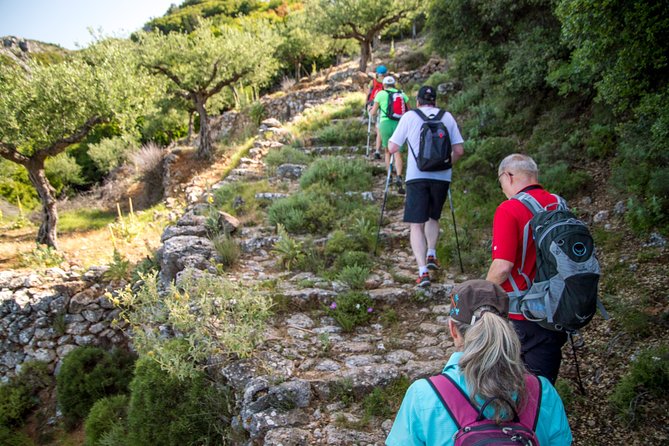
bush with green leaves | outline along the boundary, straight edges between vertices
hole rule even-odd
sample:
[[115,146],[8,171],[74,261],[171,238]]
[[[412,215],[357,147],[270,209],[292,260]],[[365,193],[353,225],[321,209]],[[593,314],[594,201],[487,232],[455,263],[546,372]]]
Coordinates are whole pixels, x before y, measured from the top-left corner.
[[51,380],[45,363],[35,362],[27,362],[23,364],[20,372],[6,383],[0,385],[0,429],[5,428],[10,429],[21,425],[27,414],[36,407],[39,402],[38,393],[50,384]]
[[134,377],[130,385],[131,394],[127,420],[127,445],[132,446],[143,446],[151,444],[169,446],[230,444],[230,422],[234,405],[234,397],[230,389],[210,379],[202,372],[180,379],[166,371],[156,361],[144,356],[137,363]]
[[95,144],[89,144],[88,155],[91,159],[93,163],[103,176],[105,176],[129,159],[130,154],[135,150],[137,150],[136,143],[128,137],[122,136],[117,136],[110,138],[106,138]]
[[288,197],[276,201],[268,208],[268,219],[271,225],[283,225],[287,232],[295,234],[304,233],[322,233],[331,229],[337,219],[338,212],[337,208],[338,202],[337,197],[326,187],[322,185],[315,185],[305,191],[301,191]]
[[354,290],[360,290],[364,289],[366,280],[370,272],[367,267],[354,264],[356,265],[346,266],[337,274],[337,279],[345,284],[350,288]]
[[67,426],[72,427],[85,418],[93,404],[98,400],[104,397],[128,392],[128,385],[131,379],[135,360],[135,355],[123,349],[114,349],[108,352],[98,347],[87,346],[77,348],[65,356],[61,369],[57,377],[57,398]]
[[344,192],[351,191],[366,191],[371,189],[372,185],[372,177],[371,170],[368,163],[359,158],[351,159],[338,156],[316,159],[303,174],[300,180],[300,185],[303,190],[314,184],[319,184],[324,185],[334,191]]
[[227,234],[220,234],[213,239],[214,249],[217,255],[217,259],[224,267],[229,268],[236,264],[240,256],[241,250],[238,242],[231,236]]
[[129,399],[129,395],[115,395],[100,399],[93,404],[84,423],[85,441],[86,446],[94,446],[98,445],[102,437],[119,425],[123,426],[126,422]]
[[[194,376],[207,367],[211,358],[224,356],[247,357],[252,354],[257,344],[261,342],[266,321],[271,313],[271,298],[252,287],[217,276],[186,270],[182,276],[178,287],[173,285],[164,293],[159,292],[156,274],[143,277],[143,285],[134,291],[130,286],[107,296],[121,311],[119,317],[128,323],[131,330],[133,346],[142,355],[148,355],[173,375],[182,378]],[[165,336],[165,330],[174,334],[174,336]],[[183,342],[174,343],[174,337]]]
[[302,150],[289,146],[284,146],[278,149],[271,149],[264,159],[266,164],[271,167],[276,167],[283,164],[294,164],[309,165],[313,160],[313,158]]
[[638,423],[644,410],[644,403],[653,398],[666,400],[666,390],[669,386],[669,348],[666,344],[662,346],[646,350],[640,353],[632,363],[629,370],[616,385],[610,397],[610,401],[624,421],[631,425]]
[[213,205],[216,210],[221,210],[235,216],[250,215],[256,212],[261,207],[261,203],[255,198],[256,194],[262,192],[270,192],[273,190],[267,181],[260,181],[256,182],[235,182],[226,184],[213,192]]
[[360,145],[365,144],[367,133],[366,124],[363,124],[359,119],[353,120],[339,121],[331,123],[315,132],[314,137],[319,144],[330,145]]
[[282,225],[278,223],[277,227],[277,231],[279,238],[275,244],[272,252],[278,255],[283,268],[289,271],[302,262],[305,256],[302,242],[295,239],[290,236]]
[[106,280],[122,280],[127,279],[130,275],[130,262],[118,249],[114,249],[113,253],[112,262],[108,265],[108,269],[104,272],[103,277]]
[[41,244],[37,244],[36,248],[31,251],[22,253],[19,256],[19,265],[22,267],[35,267],[46,268],[60,265],[65,259],[62,253],[49,246]]
[[373,262],[368,252],[359,251],[353,250],[345,251],[340,254],[336,256],[333,267],[336,271],[340,271],[344,268],[348,266],[352,266],[357,265],[362,267],[369,268],[372,266]]
[[328,314],[333,317],[345,332],[350,332],[358,326],[366,324],[370,321],[374,310],[371,298],[365,293],[358,291],[350,291],[340,294],[328,307]]

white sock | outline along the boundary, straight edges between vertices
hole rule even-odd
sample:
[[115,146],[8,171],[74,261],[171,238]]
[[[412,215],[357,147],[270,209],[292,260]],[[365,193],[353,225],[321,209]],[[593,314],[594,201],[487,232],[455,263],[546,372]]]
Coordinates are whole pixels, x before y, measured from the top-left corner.
[[425,267],[419,267],[419,276],[421,276],[426,273],[428,273],[428,269],[425,265]]
[[427,252],[427,257],[432,256],[436,258],[436,249],[428,249]]

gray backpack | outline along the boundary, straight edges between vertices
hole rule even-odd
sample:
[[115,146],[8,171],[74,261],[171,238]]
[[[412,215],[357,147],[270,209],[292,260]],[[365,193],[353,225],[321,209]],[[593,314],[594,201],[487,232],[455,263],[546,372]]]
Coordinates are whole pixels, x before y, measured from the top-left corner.
[[[515,282],[511,280],[515,292],[519,297],[520,312],[529,320],[534,321],[546,328],[557,331],[575,332],[589,323],[598,307],[607,320],[608,315],[597,296],[600,273],[600,266],[595,254],[594,242],[586,224],[579,220],[569,211],[565,200],[555,194],[558,204],[543,208],[536,199],[527,193],[522,192],[512,197],[525,205],[532,212],[533,217],[524,228],[523,241],[522,262],[519,270],[528,283],[529,289],[525,292],[520,292]],[[525,263],[530,228],[536,247],[536,274],[533,284],[522,271]]]

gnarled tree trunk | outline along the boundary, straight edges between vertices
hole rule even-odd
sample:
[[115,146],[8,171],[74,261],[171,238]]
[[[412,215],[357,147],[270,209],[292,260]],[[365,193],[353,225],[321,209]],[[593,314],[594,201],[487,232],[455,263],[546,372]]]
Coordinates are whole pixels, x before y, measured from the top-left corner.
[[361,49],[361,54],[360,58],[359,71],[366,72],[367,65],[372,56],[371,40],[366,39],[360,41]]
[[212,152],[212,143],[210,138],[208,122],[208,117],[205,104],[206,99],[198,97],[195,101],[196,110],[199,115],[200,124],[200,128],[199,132],[200,142],[197,154],[198,158],[207,159],[211,158]]
[[42,206],[42,220],[37,237],[37,242],[58,249],[57,242],[57,227],[58,217],[55,191],[47,179],[45,172],[43,159],[32,159],[28,162],[24,164],[28,172],[29,178],[36,190],[40,199]]

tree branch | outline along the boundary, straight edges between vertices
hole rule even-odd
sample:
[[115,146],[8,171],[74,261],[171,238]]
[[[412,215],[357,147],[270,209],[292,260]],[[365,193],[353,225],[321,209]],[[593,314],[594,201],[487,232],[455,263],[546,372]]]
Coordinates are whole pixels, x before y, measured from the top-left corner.
[[46,149],[37,151],[31,158],[35,159],[39,158],[44,159],[48,157],[57,155],[66,149],[70,145],[79,142],[86,137],[95,125],[108,121],[109,120],[97,116],[91,118],[71,135],[65,138],[59,140]]
[[18,152],[14,146],[4,143],[0,142],[0,156],[6,159],[21,165],[28,163],[30,158]]
[[373,27],[370,31],[374,35],[388,25],[395,22],[399,20],[407,14],[410,10],[401,10],[394,15],[386,18],[382,20]]
[[216,84],[213,88],[205,92],[205,97],[208,98],[212,96],[221,91],[224,87],[229,85],[235,82],[247,74],[252,70],[248,69],[240,72],[234,75],[230,79],[222,80]]
[[180,89],[190,92],[192,91],[185,86],[184,86],[181,80],[174,74],[166,68],[162,66],[158,65],[152,65],[148,67],[153,71],[160,73],[164,75],[174,82]]

